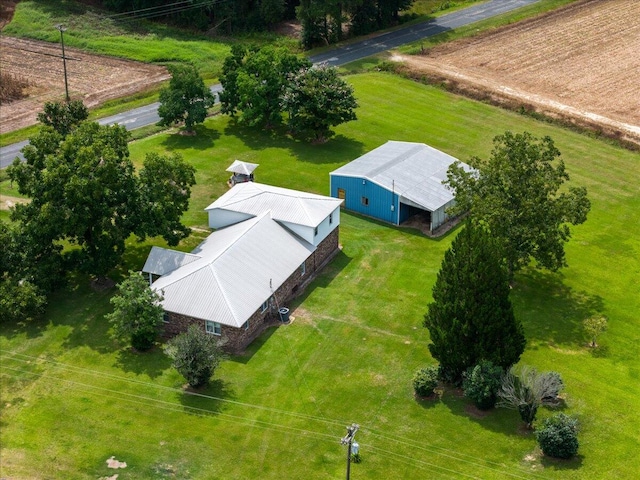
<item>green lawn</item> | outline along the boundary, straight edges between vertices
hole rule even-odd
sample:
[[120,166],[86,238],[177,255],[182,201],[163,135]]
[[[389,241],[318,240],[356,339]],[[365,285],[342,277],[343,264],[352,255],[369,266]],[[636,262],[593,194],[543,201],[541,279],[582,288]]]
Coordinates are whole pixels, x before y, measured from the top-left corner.
[[[424,142],[464,160],[473,155],[488,157],[493,136],[508,129],[552,136],[561,151],[574,184],[587,186],[593,207],[587,223],[576,228],[566,250],[569,267],[558,274],[529,270],[517,276],[512,295],[517,316],[523,321],[528,342],[522,361],[543,370],[560,371],[566,383],[566,413],[577,415],[581,422],[579,458],[567,462],[540,459],[532,433],[523,430],[516,412],[496,409],[481,419],[467,412],[468,404],[456,391],[447,391],[440,401],[415,401],[410,383],[414,370],[429,363],[428,332],[420,325],[441,260],[456,231],[436,240],[343,212],[341,219],[341,253],[295,304],[293,324],[268,331],[252,345],[247,355],[224,360],[212,385],[198,395],[188,395],[160,349],[137,355],[112,343],[102,316],[109,311],[110,292],[92,292],[85,278],[75,278],[51,299],[46,318],[26,325],[0,327],[2,478],[95,478],[119,474],[119,480],[146,478],[244,479],[251,478],[343,478],[345,470],[345,448],[338,443],[348,424],[357,421],[363,462],[352,466],[352,478],[383,479],[434,478],[633,478],[640,469],[638,418],[640,374],[640,154],[384,73],[348,76],[360,103],[358,121],[338,127],[336,137],[325,145],[313,146],[236,126],[225,116],[214,117],[199,127],[197,138],[162,133],[131,144],[131,156],[139,163],[148,151],[178,151],[197,167],[197,183],[185,221],[194,227],[207,225],[203,208],[226,189],[224,169],[236,158],[261,164],[256,171],[257,181],[327,194],[329,171],[390,139]],[[609,328],[596,352],[586,349],[580,322],[595,311],[609,316]],[[140,268],[152,242],[130,243],[124,268]],[[106,469],[106,460],[112,456],[128,465],[119,471]],[[202,237],[201,233],[181,247],[188,250]],[[540,420],[551,413],[542,409]]]

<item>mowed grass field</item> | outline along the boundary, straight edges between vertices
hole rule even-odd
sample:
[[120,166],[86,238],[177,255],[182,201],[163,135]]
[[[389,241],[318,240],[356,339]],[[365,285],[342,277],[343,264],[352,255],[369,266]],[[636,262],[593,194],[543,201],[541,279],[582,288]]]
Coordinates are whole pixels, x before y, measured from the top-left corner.
[[[578,416],[581,424],[579,457],[568,462],[540,457],[533,434],[523,428],[516,411],[497,409],[479,418],[457,391],[446,390],[441,399],[419,401],[413,398],[411,378],[415,369],[434,362],[428,354],[428,332],[421,323],[443,255],[458,229],[437,240],[343,212],[341,219],[342,252],[293,305],[295,321],[264,333],[244,356],[225,359],[211,386],[196,395],[183,391],[183,383],[160,348],[140,355],[111,342],[104,317],[113,291],[92,292],[86,278],[72,278],[68,287],[53,296],[45,318],[23,326],[0,325],[2,478],[93,479],[118,474],[118,479],[160,478],[231,479],[264,478],[283,479],[344,478],[346,450],[338,441],[352,421],[362,425],[357,435],[363,462],[352,466],[352,478],[383,479],[434,478],[568,478],[572,479],[635,478],[640,470],[640,436],[637,413],[640,402],[640,154],[381,72],[349,76],[359,101],[358,121],[338,127],[336,137],[324,145],[314,146],[235,126],[226,116],[214,117],[199,128],[197,138],[162,133],[131,144],[131,158],[140,163],[147,151],[179,152],[197,168],[197,181],[186,223],[198,227],[207,226],[203,208],[225,190],[226,168],[234,158],[259,163],[256,181],[327,194],[328,172],[391,139],[424,142],[466,161],[472,155],[488,158],[493,137],[508,129],[552,136],[562,153],[573,185],[586,185],[593,207],[586,224],[576,227],[566,248],[569,267],[556,274],[530,269],[518,274],[512,293],[516,314],[524,324],[528,345],[520,363],[560,372],[567,386],[565,413]],[[581,322],[595,312],[609,316],[609,328],[596,351],[587,348]],[[122,271],[112,273],[117,280],[127,268],[140,269],[152,242],[130,243]],[[108,470],[106,460],[112,456],[128,464],[125,469]],[[180,247],[189,250],[206,234],[200,232]],[[541,409],[540,420],[553,412]]]

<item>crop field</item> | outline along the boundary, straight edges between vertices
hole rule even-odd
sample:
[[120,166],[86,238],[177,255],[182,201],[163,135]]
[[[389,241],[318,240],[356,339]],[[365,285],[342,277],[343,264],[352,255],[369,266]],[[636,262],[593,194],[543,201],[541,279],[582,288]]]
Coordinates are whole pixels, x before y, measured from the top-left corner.
[[[3,72],[28,81],[29,85],[27,98],[2,105],[2,114],[0,118],[0,133],[16,130],[36,123],[36,116],[46,101],[59,101],[64,99],[65,90],[64,79],[64,68],[59,44],[1,36],[0,41],[0,68]],[[111,57],[89,54],[77,49],[65,46],[65,52],[69,93],[72,99],[82,99],[86,106],[90,108],[103,103],[108,100],[125,96],[147,89],[171,77],[165,67]]]
[[640,28],[640,2],[633,0],[588,0],[577,2],[538,17],[434,48],[423,55],[402,58],[411,69],[453,82],[461,88],[530,107],[538,111],[602,130],[610,134],[640,142]]

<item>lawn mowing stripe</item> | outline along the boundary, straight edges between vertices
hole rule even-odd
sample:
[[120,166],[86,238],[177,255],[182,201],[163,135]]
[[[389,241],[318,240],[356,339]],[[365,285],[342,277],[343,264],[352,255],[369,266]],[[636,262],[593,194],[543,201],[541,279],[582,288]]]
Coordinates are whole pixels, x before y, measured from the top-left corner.
[[[67,369],[74,373],[88,373],[99,378],[107,378],[132,383],[183,394],[251,408],[259,409],[284,415],[336,425],[341,427],[345,425],[344,421],[330,419],[325,416],[315,416],[283,410],[244,402],[240,402],[219,397],[184,390],[180,388],[169,387],[139,380],[96,371],[87,368],[77,367],[63,363],[22,354],[15,352],[9,352],[4,350],[0,350],[1,354],[9,353],[13,355],[18,355],[36,360],[43,360],[48,363],[52,363],[56,367]],[[9,359],[18,360],[26,363],[30,360],[21,360],[14,357],[2,357],[3,362]],[[42,376],[46,375],[40,373],[21,371],[28,374]],[[72,382],[73,381],[60,378],[60,380]],[[3,366],[3,368],[12,368]]]
[[[33,375],[37,377],[48,381],[69,383],[73,386],[79,386],[76,390],[117,400],[163,409],[180,413],[185,413],[185,410],[192,411],[203,416],[209,416],[217,419],[219,416],[243,421],[242,425],[253,426],[257,423],[261,427],[265,425],[272,430],[289,431],[313,435],[319,437],[331,438],[335,443],[336,437],[335,435],[312,431],[256,419],[251,419],[244,417],[205,409],[200,407],[196,407],[185,405],[180,406],[174,403],[149,397],[127,393],[116,390],[105,388],[52,376],[44,374],[39,374],[9,367],[2,368],[10,370],[20,373]],[[94,392],[96,390],[102,391],[107,393]],[[122,398],[123,396],[131,398]]]

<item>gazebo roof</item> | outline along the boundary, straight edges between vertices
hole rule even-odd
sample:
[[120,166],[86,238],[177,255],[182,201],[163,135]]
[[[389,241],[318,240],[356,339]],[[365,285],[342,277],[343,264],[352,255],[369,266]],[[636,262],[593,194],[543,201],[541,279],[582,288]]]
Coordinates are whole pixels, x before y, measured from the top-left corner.
[[226,171],[235,173],[240,174],[249,175],[260,165],[257,164],[235,160],[226,170]]

